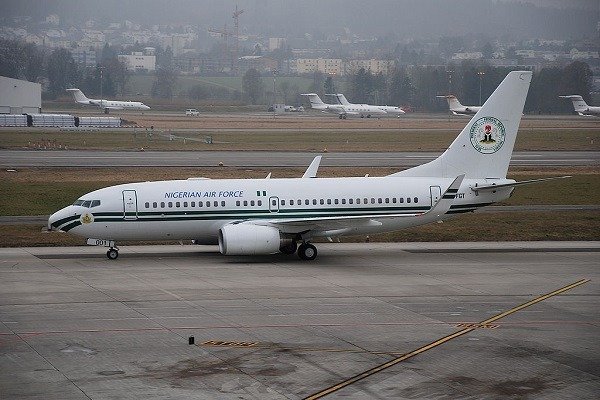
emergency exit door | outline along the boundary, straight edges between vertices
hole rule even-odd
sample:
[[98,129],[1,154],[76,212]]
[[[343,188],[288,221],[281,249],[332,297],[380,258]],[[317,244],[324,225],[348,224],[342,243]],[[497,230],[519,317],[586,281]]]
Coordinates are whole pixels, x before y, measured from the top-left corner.
[[441,196],[441,188],[438,186],[430,186],[431,201],[431,205],[432,207],[440,200]]

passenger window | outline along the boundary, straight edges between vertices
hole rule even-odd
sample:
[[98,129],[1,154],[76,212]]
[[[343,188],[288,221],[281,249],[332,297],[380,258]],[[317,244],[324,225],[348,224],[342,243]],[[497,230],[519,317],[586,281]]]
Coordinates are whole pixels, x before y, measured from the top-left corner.
[[195,201],[192,201],[190,205],[193,209],[195,206]]
[[243,201],[243,205],[246,206],[248,206],[248,201]]
[[399,202],[402,203],[404,203],[404,198],[399,198]]
[[238,206],[240,206],[240,202],[238,199],[236,202],[236,206],[240,207]]
[[172,202],[168,202],[168,207],[171,208],[173,207],[173,203]]
[[89,208],[91,203],[91,201],[84,201],[81,206],[84,207]]
[[290,200],[290,205],[294,205],[294,200]]
[[299,199],[298,198],[297,205],[302,205],[302,201]]
[[150,207],[150,203],[149,202],[145,202],[145,208],[149,208]]
[[218,201],[214,201],[213,203],[214,207],[218,207]]
[[201,201],[198,202],[198,207],[202,207],[203,206],[203,202]]
[[175,205],[178,209],[179,208],[181,204],[179,203],[181,202],[176,202]]
[[153,208],[156,209],[157,207],[157,202],[153,202]]
[[262,206],[262,200],[258,200],[257,203],[258,206]]
[[371,204],[375,204],[375,198],[371,198]]
[[341,199],[341,204],[346,204],[346,199]]
[[255,205],[255,201],[253,200],[251,200],[250,203],[251,206],[254,206]]
[[368,199],[366,198],[362,199],[364,200],[363,204],[368,204]]
[[378,198],[378,204],[382,204],[382,198]]
[[305,205],[309,205],[309,201],[307,198],[305,201]]
[[410,203],[411,202],[411,198],[409,198],[411,197],[407,198],[407,203]]
[[385,198],[385,203],[388,204],[389,204],[390,201],[389,198]]
[[188,207],[188,203],[187,202],[183,202],[183,207],[186,208]]
[[327,199],[327,204],[329,205],[333,204],[331,202],[331,199]]
[[317,205],[317,200],[315,199],[313,199],[312,203],[314,204],[312,205]]
[[349,204],[353,204],[354,200],[351,198],[348,200]]
[[165,208],[165,203],[163,202],[160,203],[161,208]]
[[210,201],[206,201],[205,205],[207,206],[205,207],[210,207],[211,204]]
[[224,207],[225,207],[225,201],[221,201],[221,206]]
[[285,206],[286,202],[285,200],[281,200],[281,205],[284,206]]
[[320,199],[320,204],[323,205],[324,204],[324,200],[322,199]]
[[414,199],[414,203],[418,203],[418,199],[416,196]]
[[94,200],[91,202],[91,206],[92,208],[100,205],[101,204],[100,200]]
[[334,199],[334,204],[337,205],[339,204],[339,200],[338,199]]
[[397,199],[396,198],[392,198],[392,203],[394,203],[394,205],[397,201]]

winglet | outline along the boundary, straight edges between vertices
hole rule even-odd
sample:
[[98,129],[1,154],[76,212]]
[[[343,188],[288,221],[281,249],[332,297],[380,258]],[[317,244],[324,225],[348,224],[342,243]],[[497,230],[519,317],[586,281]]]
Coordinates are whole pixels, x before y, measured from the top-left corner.
[[452,203],[460,187],[465,176],[465,173],[455,178],[451,184],[441,197],[433,207],[423,215],[430,215],[435,218],[441,217],[449,210]]
[[316,156],[311,163],[303,175],[302,178],[315,178],[317,174],[318,168],[319,168],[322,157],[323,156]]

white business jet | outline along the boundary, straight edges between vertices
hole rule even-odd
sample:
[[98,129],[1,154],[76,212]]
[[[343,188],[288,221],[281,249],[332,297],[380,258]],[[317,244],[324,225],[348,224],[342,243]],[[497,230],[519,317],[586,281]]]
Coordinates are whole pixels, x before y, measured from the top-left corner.
[[99,107],[104,110],[104,113],[108,114],[109,110],[148,110],[151,108],[141,102],[135,101],[121,101],[97,99],[91,99],[87,98],[81,90],[76,88],[70,89],[65,89],[72,94],[76,103],[87,105],[91,105]]
[[383,111],[387,114],[391,116],[395,116],[400,117],[400,115],[405,114],[405,112],[402,108],[394,106],[384,106],[361,104],[354,104],[349,102],[346,98],[344,94],[325,94],[328,96],[334,96],[337,100],[339,104],[346,106],[364,106]]
[[600,106],[590,106],[583,100],[582,96],[578,95],[565,95],[563,96],[558,96],[561,98],[566,98],[571,99],[574,107],[574,111],[578,114],[582,116],[600,116]]
[[369,118],[372,116],[378,116],[385,115],[386,112],[377,107],[363,104],[351,104],[347,105],[336,103],[338,104],[328,104],[323,102],[317,94],[313,93],[308,93],[301,96],[308,96],[311,108],[319,110],[337,114],[340,119],[345,119],[349,116],[355,116],[363,118]]
[[444,98],[448,101],[449,110],[455,115],[462,115],[467,116],[476,114],[483,106],[463,106],[459,101],[454,95],[441,95],[435,97],[440,98]]
[[532,74],[527,71],[511,72],[443,154],[431,162],[383,177],[315,178],[320,158],[315,159],[302,178],[270,179],[191,179],[123,184],[97,190],[81,196],[75,203],[49,216],[48,229],[68,232],[88,239],[87,244],[108,246],[107,257],[114,260],[118,255],[117,240],[194,240],[199,244],[219,244],[220,252],[226,255],[250,255],[297,252],[302,260],[314,260],[318,249],[310,242],[316,239],[392,231],[443,220],[508,198],[516,185],[543,180],[516,182],[506,176]]

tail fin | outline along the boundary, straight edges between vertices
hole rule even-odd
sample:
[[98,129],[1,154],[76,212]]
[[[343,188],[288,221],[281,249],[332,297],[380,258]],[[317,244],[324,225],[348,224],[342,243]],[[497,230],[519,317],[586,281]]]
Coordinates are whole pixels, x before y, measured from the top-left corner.
[[72,93],[74,100],[78,103],[89,104],[91,100],[87,98],[81,90],[76,88],[71,88],[73,89],[66,89],[67,91]]
[[507,172],[532,76],[532,71],[514,71],[509,73],[503,81],[443,154],[431,162],[393,174],[393,176],[411,176],[415,177],[430,176],[451,178],[465,173],[465,179],[476,178],[505,178]]
[[336,96],[340,104],[345,105],[350,105],[349,101],[348,101],[344,95],[345,94],[336,94]]
[[443,96],[437,96],[437,97],[446,99],[450,110],[452,111],[464,107],[454,95],[447,95]]
[[302,94],[302,96],[308,96],[309,101],[312,107],[313,106],[321,106],[325,105],[318,95],[315,93],[308,93],[306,94]]
[[567,95],[563,96],[558,97],[571,99],[572,102],[574,107],[575,112],[582,112],[587,111],[589,107],[587,103],[583,100],[582,96],[578,95]]

